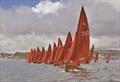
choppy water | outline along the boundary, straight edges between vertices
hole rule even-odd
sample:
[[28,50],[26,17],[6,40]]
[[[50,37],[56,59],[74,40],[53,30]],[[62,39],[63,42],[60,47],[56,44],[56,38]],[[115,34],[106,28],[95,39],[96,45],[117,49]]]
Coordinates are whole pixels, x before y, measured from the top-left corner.
[[94,63],[87,65],[81,65],[82,68],[84,68],[84,70],[78,73],[77,73],[63,72],[65,71],[61,68],[51,66],[53,65],[36,64],[31,64],[27,63],[24,61],[0,61],[0,82],[120,82],[120,60],[110,60],[112,61],[108,64],[107,64],[103,61],[99,61],[98,63]]

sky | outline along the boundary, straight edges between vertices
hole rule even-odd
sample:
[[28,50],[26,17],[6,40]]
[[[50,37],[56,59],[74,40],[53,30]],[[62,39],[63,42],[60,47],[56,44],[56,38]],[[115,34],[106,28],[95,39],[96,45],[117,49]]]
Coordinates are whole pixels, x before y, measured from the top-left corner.
[[49,43],[53,45],[54,42],[58,43],[57,42],[58,37],[60,37],[64,43],[66,38],[69,31],[72,33],[72,38],[74,38],[74,34],[77,28],[77,25],[80,12],[82,6],[84,6],[88,19],[89,26],[90,30],[91,39],[90,40],[90,45],[95,45],[95,49],[118,49],[120,50],[120,22],[120,0],[0,0],[0,52],[7,52],[11,53],[19,51],[21,51],[25,52],[30,50],[30,48],[34,48],[38,46],[40,47],[40,49],[44,46],[46,50],[47,48]]

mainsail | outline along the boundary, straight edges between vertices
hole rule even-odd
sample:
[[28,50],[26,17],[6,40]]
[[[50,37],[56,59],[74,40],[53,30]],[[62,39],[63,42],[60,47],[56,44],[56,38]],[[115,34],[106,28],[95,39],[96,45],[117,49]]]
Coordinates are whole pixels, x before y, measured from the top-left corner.
[[58,38],[58,45],[55,57],[54,62],[55,66],[56,65],[59,57],[63,48],[63,46],[62,42],[60,38]]
[[46,54],[45,61],[45,63],[50,63],[51,62],[52,50],[50,43]]
[[90,37],[89,39],[90,36],[88,24],[86,15],[83,7],[82,7],[79,20],[78,25],[78,26],[75,36],[74,41],[70,49],[69,57],[67,59],[67,66],[69,66],[76,67],[80,65],[80,62],[78,61],[84,61],[86,63],[89,56],[89,51]]
[[54,43],[52,55],[51,63],[53,63],[55,59],[57,48],[55,41]]
[[39,59],[41,55],[41,49],[40,51],[39,47],[37,47],[37,52],[36,63],[40,62],[39,61]]
[[45,56],[45,51],[44,47],[42,47],[42,51],[39,58],[39,63],[43,63],[44,61],[43,60]]
[[34,55],[32,60],[35,64],[36,62],[37,52],[35,48],[33,52],[34,52]]
[[35,54],[36,50],[34,48],[31,54],[31,58],[30,61],[33,62],[34,62]]
[[28,57],[27,60],[30,64],[32,61],[32,54],[33,56],[32,52],[33,54],[33,49],[30,49],[32,50],[28,53]]
[[72,37],[70,32],[69,32],[64,46],[61,51],[58,59],[58,63],[59,65],[63,65],[65,63],[69,53],[69,50],[72,44]]

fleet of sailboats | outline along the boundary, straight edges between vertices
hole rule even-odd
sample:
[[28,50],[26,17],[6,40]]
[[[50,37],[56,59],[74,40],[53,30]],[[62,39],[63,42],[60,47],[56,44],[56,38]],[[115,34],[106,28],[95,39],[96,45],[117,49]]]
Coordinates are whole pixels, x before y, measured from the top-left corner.
[[[42,51],[41,51],[38,47],[36,51],[36,49],[31,49],[31,50],[28,55],[28,61],[29,63],[33,62],[34,63],[38,63],[53,64],[55,66],[62,66],[68,68],[75,69],[81,65],[82,64],[90,64],[93,59],[95,63],[96,62],[97,62],[99,58],[99,53],[97,53],[94,57],[94,44],[91,49],[90,51],[90,33],[87,17],[84,9],[83,7],[81,8],[80,17],[78,23],[77,30],[76,30],[74,38],[73,39],[70,32],[69,32],[64,46],[60,38],[58,38],[58,42],[57,46],[55,42],[54,41],[53,50],[52,49],[51,44],[49,44],[48,49],[46,52],[43,46]],[[106,58],[106,62],[108,63],[110,59],[111,55],[108,55]]]

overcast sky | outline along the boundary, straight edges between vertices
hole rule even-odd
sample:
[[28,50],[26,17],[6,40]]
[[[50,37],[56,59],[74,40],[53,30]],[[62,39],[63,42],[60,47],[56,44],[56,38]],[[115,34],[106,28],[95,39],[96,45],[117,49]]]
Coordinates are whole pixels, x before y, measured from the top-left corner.
[[54,40],[57,44],[57,38],[60,37],[64,43],[66,38],[69,31],[71,32],[73,37],[71,38],[74,38],[74,34],[77,28],[78,19],[80,14],[81,6],[84,6],[88,19],[91,37],[91,45],[94,44],[96,49],[120,49],[120,0],[0,0],[0,52],[8,52],[25,51],[29,51],[30,48],[33,48],[39,46],[41,49],[43,45],[47,49],[49,43],[53,44]]

